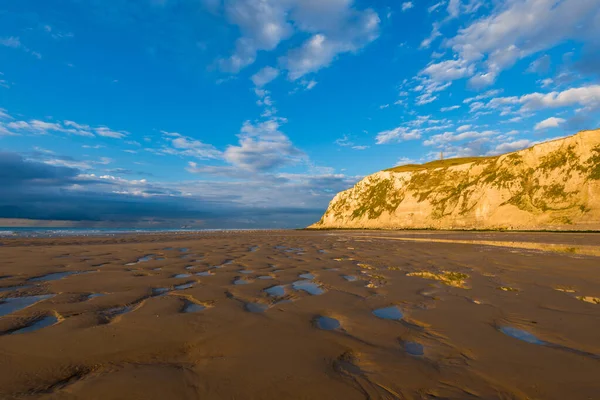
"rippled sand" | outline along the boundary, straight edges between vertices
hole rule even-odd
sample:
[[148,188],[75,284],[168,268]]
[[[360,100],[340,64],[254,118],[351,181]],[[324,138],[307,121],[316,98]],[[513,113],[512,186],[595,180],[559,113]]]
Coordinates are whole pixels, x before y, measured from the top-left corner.
[[252,232],[125,236],[105,238],[2,239],[0,256],[0,398],[87,399],[483,399],[595,399],[600,395],[600,379],[600,288],[600,234],[499,233],[262,231]]

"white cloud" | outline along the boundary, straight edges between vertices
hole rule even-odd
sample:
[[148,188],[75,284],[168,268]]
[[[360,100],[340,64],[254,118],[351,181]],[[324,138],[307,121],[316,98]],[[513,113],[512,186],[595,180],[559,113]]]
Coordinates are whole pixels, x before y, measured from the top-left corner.
[[361,145],[355,145],[355,143],[351,141],[347,134],[345,135],[341,138],[336,139],[334,143],[339,146],[342,147],[347,147],[351,148],[355,150],[365,150],[369,148],[371,146]]
[[402,12],[408,11],[410,9],[414,7],[414,5],[413,3],[409,1],[410,2],[403,2],[401,8]]
[[551,128],[556,128],[565,123],[566,121],[565,119],[553,117],[544,120],[536,124],[534,128],[536,130],[541,130]]
[[488,155],[494,155],[507,153],[516,151],[521,150],[530,146],[532,142],[526,139],[521,139],[523,140],[519,140],[511,142],[502,143],[496,146],[494,150],[488,153]]
[[165,154],[184,156],[197,158],[200,159],[217,159],[222,157],[222,153],[213,146],[183,135],[176,133],[161,131],[163,134],[165,139],[172,147],[165,147],[160,151]]
[[21,42],[19,37],[10,36],[12,37],[8,37],[0,38],[0,46],[8,47],[15,49],[20,49],[30,54],[39,59],[43,58],[39,52],[33,51],[26,46]]
[[227,0],[224,6],[225,15],[228,21],[238,26],[241,36],[237,39],[233,53],[229,58],[219,60],[219,67],[226,72],[237,73],[243,68],[255,62],[258,51],[271,51],[277,48],[279,44],[297,34],[308,34],[312,36],[301,47],[293,50],[281,59],[281,64],[290,71],[290,79],[295,80],[310,72],[314,72],[329,65],[338,54],[357,51],[378,37],[379,17],[372,9],[358,10],[353,7],[353,0],[236,0]]
[[255,86],[260,87],[264,86],[278,77],[280,73],[278,69],[268,66],[263,68],[258,72],[251,77],[251,79]]
[[121,139],[128,135],[128,132],[122,131],[116,131],[111,129],[107,127],[102,126],[100,127],[94,128],[94,132],[98,135],[100,136],[118,139]]
[[440,82],[451,81],[470,76],[473,72],[473,65],[469,65],[463,60],[448,60],[437,63],[430,64],[420,72],[421,75],[425,75],[431,78],[432,80]]
[[486,108],[497,109],[506,106],[521,106],[520,112],[527,112],[551,108],[558,108],[572,106],[581,106],[590,110],[600,105],[600,85],[591,85],[568,89],[559,92],[555,91],[547,93],[541,93],[537,92],[521,96],[501,97],[491,99],[485,106]]
[[460,107],[460,105],[453,105],[455,106],[443,107],[439,110],[442,112],[447,112],[461,108]]
[[458,32],[456,36],[448,40],[448,44],[461,59],[470,64],[483,63],[484,71],[476,72],[470,82],[475,86],[484,86],[493,83],[500,72],[511,66],[518,60],[547,49],[567,40],[577,40],[586,43],[598,43],[600,36],[600,25],[597,21],[600,17],[600,10],[597,0],[513,0],[506,3],[489,16],[480,19]]
[[460,0],[449,0],[449,2],[447,8],[448,13],[451,18],[457,18],[460,12]]
[[483,93],[474,97],[468,98],[463,101],[463,103],[468,104],[472,102],[481,100],[493,97],[501,93],[503,89],[493,89],[495,90],[490,90]]
[[463,126],[459,126],[456,130],[458,132],[463,132],[468,130],[472,128],[472,125],[461,125]]
[[13,48],[18,48],[22,46],[22,45],[19,38],[17,37],[7,37],[3,38],[0,38],[0,46],[3,46]]
[[430,36],[423,40],[420,45],[420,48],[429,48],[434,41],[439,37],[441,36],[441,32],[439,30],[439,24],[434,22]]
[[464,131],[460,133],[446,132],[442,134],[433,135],[422,143],[426,146],[443,146],[448,143],[452,142],[456,142],[466,140],[471,140],[475,139],[486,140],[490,137],[498,134],[498,132],[489,130],[480,132],[478,131]]
[[280,59],[280,63],[289,71],[288,75],[291,80],[295,80],[300,78],[307,74],[316,72],[321,69],[330,65],[333,60],[340,54],[351,52],[356,52],[374,40],[379,36],[379,24],[380,20],[377,14],[373,11],[369,9],[357,14],[351,25],[345,26],[341,32],[321,33],[317,33],[303,43],[301,47],[289,51],[288,54]]
[[268,171],[280,168],[287,165],[296,163],[306,158],[305,154],[295,147],[286,135],[281,132],[279,128],[285,120],[278,118],[274,118],[258,123],[245,122],[238,136],[240,140],[237,146],[229,146],[226,150],[223,155],[224,160],[237,168],[254,173]]
[[0,108],[0,119],[12,119],[12,118],[8,113],[6,109],[2,108]]
[[416,163],[416,161],[410,158],[406,157],[402,157],[396,162],[395,166],[399,166]]
[[436,11],[446,4],[446,1],[444,0],[439,2],[438,2],[429,7],[428,7],[427,11],[430,13]]
[[376,144],[384,144],[403,141],[420,139],[422,133],[418,130],[412,129],[405,127],[397,127],[397,128],[390,130],[379,132],[376,137]]

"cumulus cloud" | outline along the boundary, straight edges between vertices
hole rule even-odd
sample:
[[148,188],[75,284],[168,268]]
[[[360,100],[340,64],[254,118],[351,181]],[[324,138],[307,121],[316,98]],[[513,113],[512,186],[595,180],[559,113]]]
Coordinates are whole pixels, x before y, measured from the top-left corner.
[[[496,7],[491,14],[476,20],[458,31],[456,35],[444,41],[443,45],[453,50],[453,59],[444,61],[451,65],[460,65],[460,71],[445,72],[443,68],[430,68],[420,73],[425,76],[450,81],[457,79],[468,78],[471,86],[477,88],[485,87],[493,84],[502,71],[513,66],[517,61],[549,49],[568,40],[573,40],[584,44],[587,50],[584,54],[596,54],[600,43],[600,9],[596,0],[511,0],[503,3]],[[455,18],[464,13],[470,13],[479,9],[485,2],[477,0],[466,1],[456,0],[449,0],[447,7],[449,18]],[[550,59],[546,56],[541,56],[530,64],[529,72],[543,73],[548,70]],[[426,48],[440,35],[439,23],[435,23],[429,38],[422,42],[421,47]]]
[[554,91],[547,93],[542,93],[536,92],[520,96],[502,97],[493,98],[489,102],[485,104],[485,108],[496,109],[508,106],[520,106],[520,112],[528,112],[546,109],[574,106],[579,106],[587,110],[593,110],[600,105],[600,85],[588,85],[579,87],[567,89],[563,91]]
[[534,128],[536,130],[542,130],[550,128],[556,128],[565,123],[566,121],[565,119],[553,117],[544,120],[536,124]]
[[7,134],[29,134],[44,135],[52,133],[64,133],[72,135],[88,137],[92,138],[98,136],[121,139],[130,134],[125,131],[120,131],[114,130],[105,126],[92,127],[74,122],[69,120],[52,122],[33,119],[28,121],[20,120],[16,120],[8,115],[6,110],[0,109],[0,132],[4,132]]
[[495,155],[507,153],[516,151],[524,149],[532,145],[532,141],[525,139],[515,141],[502,143],[496,146],[493,150],[488,153],[488,155]]
[[341,28],[342,30],[338,32],[318,33],[314,35],[306,41],[298,48],[289,51],[288,54],[280,59],[280,63],[289,71],[288,75],[291,80],[295,80],[300,78],[307,74],[316,72],[321,69],[330,65],[333,60],[340,54],[351,52],[356,52],[377,38],[379,34],[378,30],[380,21],[378,16],[373,10],[366,10],[356,16],[352,23]]
[[486,140],[491,136],[499,134],[497,131],[461,131],[456,131],[460,133],[446,132],[442,134],[433,135],[422,143],[426,146],[442,146],[448,143],[452,142],[456,142],[465,140],[482,139]]
[[411,1],[402,3],[401,8],[401,9],[403,12],[407,11],[412,8],[414,7],[414,5]]
[[170,147],[163,147],[160,151],[165,154],[192,157],[200,159],[217,159],[222,157],[222,153],[213,146],[180,134],[179,133],[162,131],[164,138],[170,145]]
[[447,119],[439,120],[432,119],[430,116],[417,116],[414,120],[409,121],[398,127],[390,130],[379,132],[376,137],[376,144],[384,144],[420,139],[422,135],[433,131],[441,131],[452,127],[452,125]]
[[268,66],[263,68],[258,72],[251,77],[251,79],[255,86],[260,87],[264,86],[278,77],[280,72],[278,69]]
[[596,0],[515,0],[507,3],[489,16],[480,19],[458,32],[456,36],[448,40],[448,44],[461,59],[469,63],[482,63],[484,70],[476,73],[470,82],[476,86],[485,86],[493,83],[500,72],[511,66],[518,60],[552,47],[561,42],[571,39],[594,45],[600,41],[600,26],[597,22],[600,17],[600,9]]
[[254,63],[259,51],[271,51],[277,48],[279,44],[296,34],[308,34],[312,36],[298,48],[292,50],[280,60],[281,65],[289,70],[289,77],[293,80],[298,79],[307,73],[314,72],[329,65],[339,54],[357,51],[378,37],[379,17],[372,9],[359,10],[353,7],[353,0],[334,0],[330,1],[312,0],[226,0],[224,4],[224,13],[229,22],[239,26],[241,36],[237,39],[233,53],[230,57],[219,60],[219,67],[226,72],[237,73],[243,68]]
[[240,140],[237,146],[233,145],[228,147],[223,155],[224,160],[236,167],[247,170],[251,172],[265,172],[280,168],[286,165],[293,164],[298,162],[305,158],[305,154],[294,146],[287,136],[280,131],[281,124],[286,121],[278,118],[274,118],[258,123],[245,122],[238,136]]

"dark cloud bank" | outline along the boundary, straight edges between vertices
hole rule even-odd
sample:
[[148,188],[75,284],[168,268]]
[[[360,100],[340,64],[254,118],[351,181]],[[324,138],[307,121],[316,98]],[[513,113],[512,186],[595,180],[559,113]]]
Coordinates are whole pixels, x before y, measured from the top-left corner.
[[[127,192],[127,182],[112,182],[104,177],[83,174],[76,168],[56,166],[25,158],[20,154],[0,151],[0,218],[77,221],[80,226],[169,227],[188,225],[199,228],[288,228],[303,227],[319,219],[334,191],[345,188],[350,184],[345,179],[316,177],[304,187],[295,187],[291,190],[313,190],[317,186],[322,192],[316,204],[309,204],[303,207],[284,207],[280,201],[246,204],[235,194],[225,193],[221,196],[215,193],[205,197],[200,194],[185,195],[176,187],[162,187],[152,184],[134,185],[135,194]],[[206,185],[201,187],[211,187],[211,182],[202,182]],[[250,183],[247,190],[253,190]],[[262,180],[261,185],[269,183]]]

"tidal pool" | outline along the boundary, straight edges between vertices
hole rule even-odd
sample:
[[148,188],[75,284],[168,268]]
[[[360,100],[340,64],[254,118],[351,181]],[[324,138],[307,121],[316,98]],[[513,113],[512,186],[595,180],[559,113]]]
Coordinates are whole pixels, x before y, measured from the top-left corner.
[[57,324],[59,320],[56,316],[50,315],[37,320],[30,324],[24,327],[14,331],[10,334],[20,334],[33,332],[41,329],[47,327]]
[[295,290],[300,291],[304,291],[312,295],[320,295],[324,293],[326,291],[319,286],[311,281],[305,280],[301,281],[297,281],[292,284],[292,286]]
[[322,316],[320,316],[315,320],[317,327],[323,330],[334,330],[340,328],[341,324],[338,320],[330,317]]
[[41,276],[31,278],[27,281],[34,282],[42,282],[59,280],[71,275],[77,274],[80,272],[76,271],[63,271],[65,272],[60,272],[52,273]]
[[373,313],[376,316],[383,319],[396,320],[400,320],[403,318],[403,314],[400,309],[396,306],[392,306],[388,307],[374,310]]
[[514,338],[531,344],[544,345],[547,343],[541,340],[531,333],[521,329],[513,327],[508,326],[504,326],[499,328],[500,332],[504,333],[506,335]]
[[9,298],[3,299],[0,303],[0,317],[8,315],[26,308],[35,304],[42,301],[46,300],[55,296],[54,294],[50,294],[46,295],[30,296],[14,298]]
[[285,295],[285,290],[284,286],[273,286],[264,290],[269,296],[274,297],[281,297]]

